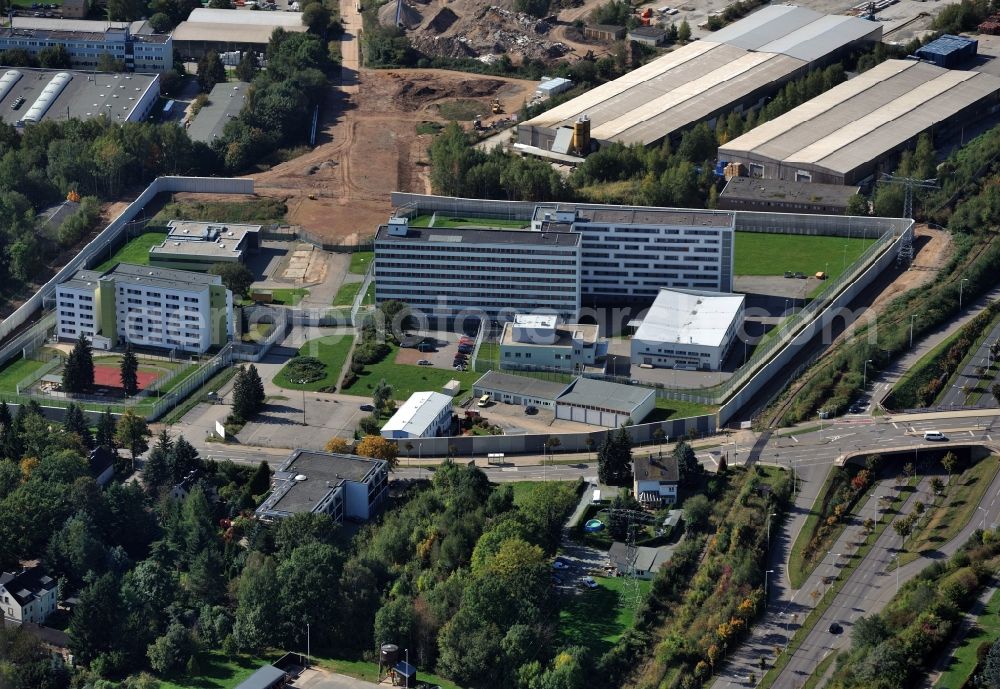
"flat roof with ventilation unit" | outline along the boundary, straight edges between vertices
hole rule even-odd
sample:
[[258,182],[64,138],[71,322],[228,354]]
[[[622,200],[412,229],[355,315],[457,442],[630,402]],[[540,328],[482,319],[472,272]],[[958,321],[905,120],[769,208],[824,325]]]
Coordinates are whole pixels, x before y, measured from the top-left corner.
[[[143,115],[142,106],[148,103],[148,98],[159,94],[158,75],[133,73],[123,74],[92,73],[69,70],[34,69],[21,67],[16,70],[7,70],[0,79],[0,119],[7,124],[16,125],[20,122],[35,122],[52,120],[89,119],[103,115],[116,122],[139,121]],[[24,100],[15,107],[19,98]]]

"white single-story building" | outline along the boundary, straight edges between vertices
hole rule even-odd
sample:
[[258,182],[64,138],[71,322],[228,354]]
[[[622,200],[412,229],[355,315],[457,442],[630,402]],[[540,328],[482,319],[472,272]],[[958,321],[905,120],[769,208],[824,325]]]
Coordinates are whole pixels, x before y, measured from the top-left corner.
[[441,393],[430,391],[420,391],[412,394],[381,429],[381,435],[386,439],[407,438],[420,438],[435,437],[450,431],[452,419],[452,397]]
[[637,327],[631,342],[631,364],[692,370],[719,370],[738,333],[744,317],[745,299],[744,295],[672,288],[662,288],[641,322],[631,322]]
[[652,412],[656,405],[656,397],[655,390],[643,387],[626,385],[581,377],[574,381],[556,400],[556,418],[601,426],[616,428],[629,421],[640,423]]

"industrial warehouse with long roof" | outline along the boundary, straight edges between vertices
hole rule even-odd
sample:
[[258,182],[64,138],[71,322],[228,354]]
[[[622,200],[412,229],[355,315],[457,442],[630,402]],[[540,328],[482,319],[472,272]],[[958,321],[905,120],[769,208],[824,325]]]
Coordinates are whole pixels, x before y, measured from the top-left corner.
[[590,121],[590,138],[599,142],[653,145],[689,127],[740,107],[756,106],[785,83],[815,67],[825,65],[852,50],[881,39],[882,25],[855,17],[824,15],[805,8],[787,5],[771,5],[713,34],[710,38],[685,45],[613,81],[600,86],[518,125],[517,150],[528,154],[566,158],[568,137],[556,135],[586,116]]
[[875,173],[879,164],[892,166],[895,154],[912,145],[921,133],[962,124],[979,118],[1000,100],[1000,78],[985,73],[951,70],[912,60],[889,60],[727,143],[718,150],[720,159],[747,165],[752,177],[844,184],[855,184]]

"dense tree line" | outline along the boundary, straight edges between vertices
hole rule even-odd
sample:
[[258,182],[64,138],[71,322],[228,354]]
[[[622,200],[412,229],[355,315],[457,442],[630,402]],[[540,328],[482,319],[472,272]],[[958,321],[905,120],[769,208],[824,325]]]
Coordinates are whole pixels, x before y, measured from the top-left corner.
[[278,148],[304,142],[310,129],[313,110],[324,101],[328,88],[326,71],[329,67],[328,53],[324,42],[314,34],[287,32],[279,28],[273,33],[267,48],[267,70],[256,75],[248,92],[247,101],[240,114],[226,125],[223,136],[212,144],[227,171],[241,171]]

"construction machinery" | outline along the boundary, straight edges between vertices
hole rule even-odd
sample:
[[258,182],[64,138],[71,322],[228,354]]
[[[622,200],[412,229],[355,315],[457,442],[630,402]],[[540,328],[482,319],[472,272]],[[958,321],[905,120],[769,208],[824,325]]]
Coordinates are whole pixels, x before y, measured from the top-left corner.
[[498,97],[494,97],[491,103],[491,110],[492,114],[499,114],[503,113],[503,107]]

